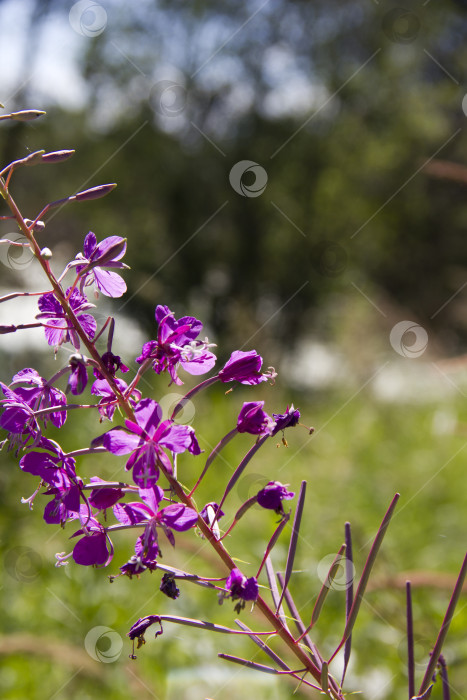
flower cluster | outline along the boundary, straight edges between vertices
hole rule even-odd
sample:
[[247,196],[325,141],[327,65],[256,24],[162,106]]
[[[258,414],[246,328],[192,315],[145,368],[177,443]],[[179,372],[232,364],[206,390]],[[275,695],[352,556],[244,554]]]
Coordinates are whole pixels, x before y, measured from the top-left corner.
[[[42,219],[49,209],[72,201],[81,202],[107,195],[115,185],[100,185],[47,205],[34,219],[23,218],[8,188],[14,171],[21,166],[64,161],[73,151],[37,152],[14,162],[0,171],[0,194],[46,276],[49,290],[39,294],[37,314],[32,324],[2,326],[1,332],[5,334],[40,326],[57,357],[68,351],[68,361],[48,380],[30,366],[16,372],[9,384],[0,382],[0,427],[6,435],[1,443],[17,454],[21,471],[35,478],[35,491],[24,501],[31,509],[39,493],[47,497],[43,511],[44,523],[71,529],[71,551],[57,553],[57,567],[72,561],[81,566],[108,567],[112,563],[119,531],[130,529],[135,533],[134,547],[125,553],[126,562],[110,580],[120,576],[137,577],[147,571],[161,571],[160,592],[176,601],[187,584],[197,584],[218,592],[219,601],[232,600],[239,614],[249,601],[273,627],[265,634],[280,636],[297,659],[299,672],[294,671],[256,634],[243,624],[241,633],[246,633],[290,676],[336,700],[344,700],[341,688],[350,653],[351,632],[370,570],[399,496],[394,497],[374,541],[355,600],[349,584],[346,603],[346,622],[343,636],[328,663],[307,636],[316,620],[345,548],[351,558],[350,526],[346,528],[346,540],[330,570],[324,587],[318,596],[308,629],[302,621],[288,589],[298,540],[306,483],[301,485],[291,534],[284,577],[278,577],[283,591],[279,592],[270,555],[291,517],[283,505],[296,495],[278,480],[268,480],[229,517],[232,490],[260,448],[273,436],[286,430],[299,424],[300,412],[291,405],[282,413],[267,414],[263,400],[250,400],[235,408],[231,428],[205,458],[193,426],[176,421],[179,411],[193,396],[217,383],[222,385],[235,383],[255,388],[267,381],[274,382],[277,375],[273,368],[262,369],[264,359],[254,350],[236,350],[215,374],[217,358],[208,339],[200,339],[203,323],[193,316],[178,317],[162,303],[155,307],[156,336],[144,344],[132,363],[112,352],[114,320],[110,318],[100,327],[91,312],[100,294],[116,299],[126,292],[126,283],[117,271],[125,270],[126,239],[115,234],[99,241],[93,231],[85,236],[83,247],[57,276],[51,268],[52,251],[39,248],[34,233],[47,228]],[[230,554],[228,546],[237,522],[258,505],[256,516],[271,522],[270,510],[279,516],[255,575],[248,576],[235,565],[241,559]],[[222,577],[212,578],[183,571],[160,561],[165,543],[175,547],[175,534],[195,530],[209,543],[223,565]],[[199,486],[224,446],[239,435],[251,445],[232,471],[217,469],[218,500],[198,505]],[[162,400],[143,395],[141,378],[150,371],[181,387],[186,374],[196,377],[212,373],[183,395],[169,415],[164,415]],[[66,452],[48,431],[61,429],[77,408],[95,412],[97,429],[87,444]],[[166,621],[230,634],[240,632],[210,622],[163,614],[141,617],[127,635],[140,646],[148,628]],[[121,477],[117,482],[86,474],[86,457],[92,453],[115,461],[115,473],[121,467]],[[440,656],[441,646],[433,652],[418,697],[427,697]],[[340,683],[328,673],[328,664],[344,646],[344,671]],[[299,636],[293,637],[282,610],[284,598],[299,629]],[[27,120],[41,115],[36,109],[0,117]],[[467,569],[467,560],[457,582],[453,598],[459,595]],[[276,671],[247,660],[228,658],[247,666]],[[81,397],[88,391],[88,402],[70,403],[67,397]],[[272,608],[260,594],[261,585],[272,597]],[[264,567],[268,585],[258,583]],[[230,525],[221,530],[220,519],[230,520]],[[103,431],[102,422],[116,423]],[[24,295],[15,292],[1,301]],[[443,680],[447,675],[446,666],[442,664]],[[452,618],[454,605],[447,610]],[[119,374],[131,376],[127,382]]]

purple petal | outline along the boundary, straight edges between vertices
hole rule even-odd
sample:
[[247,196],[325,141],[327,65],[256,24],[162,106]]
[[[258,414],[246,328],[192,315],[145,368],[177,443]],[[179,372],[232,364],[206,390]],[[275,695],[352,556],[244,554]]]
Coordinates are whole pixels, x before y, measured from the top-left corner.
[[196,524],[198,517],[197,512],[194,510],[181,504],[172,504],[159,511],[159,519],[168,527],[177,531],[184,531],[189,529]]
[[139,436],[119,428],[114,428],[103,435],[103,445],[107,450],[116,455],[123,455],[131,452],[141,445],[141,440]]
[[85,238],[84,243],[83,249],[85,258],[89,260],[92,256],[97,244],[97,239],[94,233],[90,231]]
[[96,565],[97,566],[103,566],[110,562],[111,557],[107,549],[107,539],[105,533],[96,533],[85,536],[77,542],[73,550],[73,558],[75,562],[81,565],[86,566]]
[[108,270],[104,270],[100,268],[94,268],[94,274],[95,282],[99,290],[106,296],[114,298],[120,297],[127,291],[127,286],[125,282],[119,274]]
[[217,358],[211,351],[205,351],[202,355],[187,361],[181,360],[181,365],[185,371],[193,375],[200,375],[209,372],[215,365]]

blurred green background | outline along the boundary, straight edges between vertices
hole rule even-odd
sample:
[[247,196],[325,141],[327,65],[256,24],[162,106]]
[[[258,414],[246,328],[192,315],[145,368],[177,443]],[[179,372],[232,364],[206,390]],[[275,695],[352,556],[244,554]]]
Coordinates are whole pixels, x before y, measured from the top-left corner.
[[[0,0],[0,33],[3,58],[0,100],[9,111],[28,107],[47,110],[47,117],[31,123],[3,123],[0,134],[2,164],[38,149],[76,148],[76,155],[68,163],[25,169],[14,175],[12,191],[26,216],[34,216],[46,203],[103,182],[118,182],[118,188],[104,200],[68,206],[52,214],[42,239],[53,251],[56,272],[77,253],[87,232],[128,237],[127,297],[110,302],[100,299],[95,313],[100,323],[110,312],[117,317],[116,347],[131,368],[143,342],[154,335],[154,306],[159,303],[202,319],[222,363],[234,348],[255,349],[280,372],[276,386],[199,396],[192,421],[207,452],[233,424],[243,400],[266,399],[268,412],[281,412],[292,400],[316,431],[312,439],[299,427],[288,434],[289,448],[266,444],[232,495],[228,516],[269,479],[279,478],[297,492],[301,479],[308,479],[307,506],[292,589],[306,620],[320,587],[320,563],[341,546],[344,521],[353,522],[357,574],[393,493],[401,491],[401,503],[387,536],[354,637],[354,658],[348,674],[349,690],[362,690],[366,699],[406,698],[404,615],[404,580],[413,577],[418,677],[422,676],[465,551],[466,529],[465,449],[466,437],[467,248],[465,94],[467,3],[339,1],[193,2],[72,2]],[[124,633],[138,617],[160,611],[232,623],[232,609],[201,590],[184,590],[179,601],[160,600],[158,573],[109,585],[105,571],[53,567],[55,551],[69,551],[68,534],[43,525],[39,502],[32,514],[18,501],[35,490],[35,479],[21,474],[13,457],[3,452],[0,494],[2,589],[0,692],[4,698],[234,698],[249,693],[279,700],[291,696],[295,686],[217,661],[218,650],[251,658],[256,651],[242,640],[166,626],[164,637],[149,641],[133,663]],[[54,362],[39,333],[0,337],[1,379],[7,383],[18,369],[31,365],[49,377],[68,356],[63,350]],[[275,524],[274,516],[254,509],[234,533],[228,546],[251,576]],[[467,697],[466,597],[462,598],[446,647],[453,697]],[[1,247],[1,290],[45,287],[33,264]],[[215,569],[203,541],[179,534],[176,551],[164,546],[164,562],[213,574]],[[199,497],[201,503],[215,498],[251,442],[245,437],[229,445]],[[342,632],[344,592],[334,591],[315,632],[328,653]],[[57,437],[66,449],[76,449],[104,429],[82,414]],[[31,320],[36,304],[1,304],[0,323]],[[116,476],[114,460],[82,461],[82,476]],[[115,573],[132,551],[131,537],[121,535],[109,573]],[[185,483],[195,483],[200,460],[181,460]],[[180,392],[159,379],[149,390],[156,399]],[[101,663],[85,649],[86,637],[111,656]],[[278,570],[285,566],[286,532],[273,555]],[[0,236],[11,234],[11,223],[0,222]],[[112,630],[96,643],[96,627]]]

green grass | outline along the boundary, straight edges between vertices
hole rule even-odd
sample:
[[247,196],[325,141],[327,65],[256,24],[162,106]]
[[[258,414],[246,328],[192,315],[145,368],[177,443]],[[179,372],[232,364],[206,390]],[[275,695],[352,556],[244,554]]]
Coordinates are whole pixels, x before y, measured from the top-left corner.
[[[365,390],[353,398],[350,392],[294,396],[305,423],[316,427],[312,437],[300,426],[287,432],[288,448],[281,444],[279,437],[265,443],[225,503],[228,523],[240,504],[270,480],[278,479],[297,492],[302,479],[308,482],[306,505],[291,589],[304,620],[308,623],[321,583],[319,572],[343,541],[344,522],[352,522],[355,563],[358,578],[376,530],[396,490],[401,498],[383,545],[353,636],[354,653],[348,676],[348,690],[363,690],[362,698],[392,700],[406,697],[404,577],[413,576],[417,671],[419,683],[450,597],[449,576],[453,584],[465,552],[465,516],[467,504],[465,468],[467,407],[461,397],[423,404],[380,404]],[[21,473],[13,457],[2,452],[0,484],[3,574],[2,578],[0,697],[10,700],[129,698],[170,700],[212,697],[218,700],[231,700],[247,693],[258,699],[281,700],[292,696],[294,684],[241,668],[216,659],[220,651],[269,663],[248,640],[165,624],[164,635],[156,640],[149,629],[146,646],[138,650],[136,662],[127,658],[132,650],[124,634],[138,617],[159,612],[196,617],[231,625],[236,614],[228,600],[220,607],[214,593],[185,585],[177,602],[165,598],[158,590],[158,572],[131,581],[123,577],[110,584],[107,575],[116,572],[132,552],[133,538],[128,532],[115,537],[116,555],[108,570],[53,566],[56,551],[71,551],[72,524],[63,531],[42,522],[42,495],[31,513],[19,500],[33,491],[37,480]],[[215,390],[197,402],[193,424],[207,453],[232,426],[242,401],[265,398],[268,412],[281,412],[289,399],[278,388],[260,387],[246,391],[240,388],[227,395]],[[254,575],[278,517],[254,506],[225,542],[247,575]],[[467,697],[467,605],[463,595],[445,647],[454,697]],[[218,572],[207,544],[192,532],[176,534],[177,549],[162,541],[163,562],[210,576]],[[217,499],[239,460],[254,442],[252,437],[243,435],[231,442],[213,464],[196,496],[198,504]],[[331,590],[313,636],[324,655],[330,654],[342,635],[345,594]],[[113,637],[98,641],[98,653],[118,652],[123,638],[123,651],[112,664],[92,659],[85,649],[85,636],[98,625],[114,630]],[[125,458],[96,457],[80,463],[83,475],[115,477]],[[80,413],[79,424],[59,437],[66,450],[85,444],[96,432],[90,418]],[[204,458],[179,458],[179,478],[189,486],[195,482]],[[284,569],[290,530],[289,525],[272,554],[276,570]],[[264,629],[264,623],[246,609],[240,617],[257,629]],[[439,432],[443,415],[454,416],[451,430]],[[441,688],[436,686],[432,699],[441,698]],[[30,547],[34,555],[20,551],[20,547]],[[300,689],[295,697],[311,697]]]

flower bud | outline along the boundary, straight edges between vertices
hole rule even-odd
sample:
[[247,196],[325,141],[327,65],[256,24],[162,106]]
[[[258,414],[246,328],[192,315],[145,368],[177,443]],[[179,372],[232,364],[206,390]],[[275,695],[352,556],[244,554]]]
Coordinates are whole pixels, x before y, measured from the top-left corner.
[[60,150],[55,152],[45,153],[42,157],[42,161],[48,163],[55,163],[64,161],[71,157],[75,152],[75,150]]
[[22,110],[17,112],[13,112],[8,116],[12,119],[18,121],[28,121],[33,120],[45,114],[47,112],[40,110]]
[[69,199],[74,199],[78,201],[84,201],[96,199],[105,196],[113,190],[117,186],[115,182],[111,184],[106,184],[94,187],[83,191],[78,193]]

